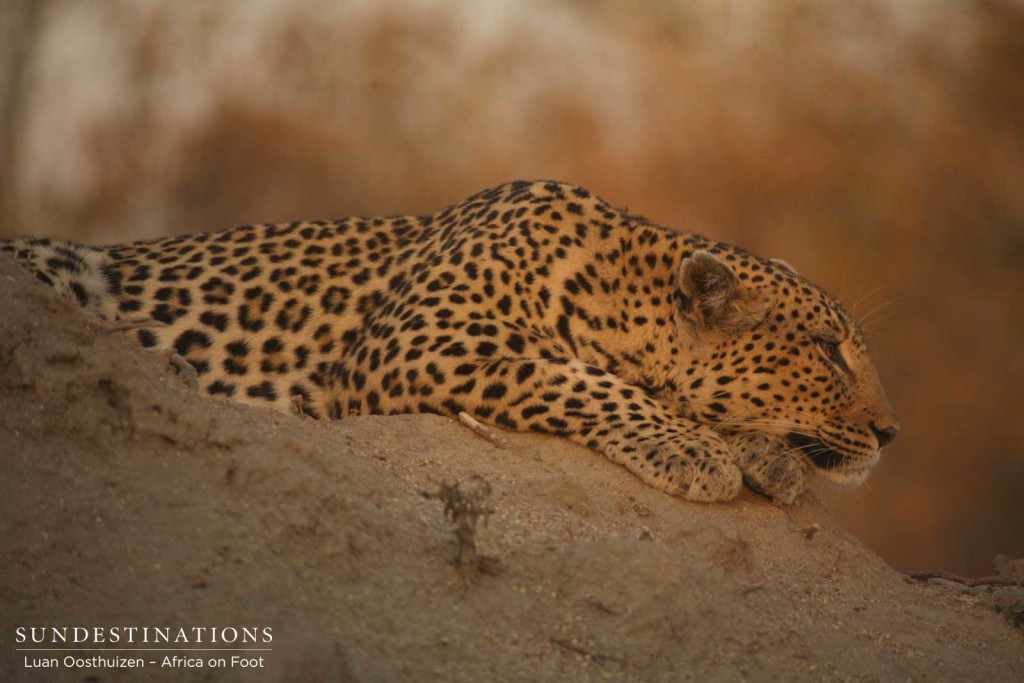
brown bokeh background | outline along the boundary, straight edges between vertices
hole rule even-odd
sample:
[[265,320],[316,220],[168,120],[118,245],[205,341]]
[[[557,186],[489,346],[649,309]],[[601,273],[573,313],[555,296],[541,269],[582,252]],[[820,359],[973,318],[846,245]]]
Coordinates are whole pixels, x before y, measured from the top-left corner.
[[792,0],[698,0],[649,3],[506,0],[395,1],[247,0],[195,3],[118,0],[8,0],[0,6],[0,236],[51,235],[98,243],[223,228],[242,223],[432,211],[495,183],[518,178],[557,178],[585,185],[612,202],[664,224],[730,241],[761,254],[784,258],[866,317],[870,344],[904,429],[867,485],[852,492],[821,487],[821,495],[848,528],[900,569],[937,567],[986,574],[995,553],[1024,557],[1024,7],[1018,0],[812,2]]

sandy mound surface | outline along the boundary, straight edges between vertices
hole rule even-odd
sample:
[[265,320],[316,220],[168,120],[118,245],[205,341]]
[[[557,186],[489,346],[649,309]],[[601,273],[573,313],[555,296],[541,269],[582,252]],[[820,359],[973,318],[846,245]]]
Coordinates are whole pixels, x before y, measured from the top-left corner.
[[[1024,640],[991,608],[992,596],[964,594],[939,586],[911,584],[837,526],[813,498],[781,510],[748,493],[731,505],[707,506],[686,503],[653,491],[601,457],[558,439],[510,433],[508,448],[498,448],[454,421],[435,416],[367,417],[326,424],[196,396],[160,355],[139,350],[120,334],[106,332],[23,273],[10,259],[0,257],[0,515],[0,634],[0,680],[487,680],[1020,680],[1024,675]],[[261,670],[29,670],[12,640],[17,626],[270,626],[274,635]],[[477,474],[489,483],[491,514],[476,536],[480,565],[454,566],[456,536],[441,501],[421,494]]]

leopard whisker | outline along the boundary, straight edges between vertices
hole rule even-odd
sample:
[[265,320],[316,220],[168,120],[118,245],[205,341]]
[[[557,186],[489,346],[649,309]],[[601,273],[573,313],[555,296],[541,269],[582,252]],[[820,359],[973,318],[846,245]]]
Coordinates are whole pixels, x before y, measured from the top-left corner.
[[789,433],[796,433],[813,438],[817,438],[817,434],[813,433],[806,427],[787,420],[766,418],[745,419],[737,424],[738,427],[759,427],[780,428],[784,429]]
[[864,285],[862,285],[859,291],[856,299],[850,310],[850,315],[856,317],[856,311],[860,304],[869,299],[877,293],[886,289],[889,285],[881,285],[865,293],[864,292]]
[[712,429],[716,431],[720,429],[733,420],[744,414],[752,412],[759,409],[753,408],[748,408],[737,412],[718,422],[711,426]]
[[884,320],[896,315],[896,312],[888,312],[868,322],[864,323],[861,327],[866,331],[870,331],[870,327]]
[[872,314],[881,311],[890,306],[903,302],[906,298],[906,296],[901,296],[889,300],[875,306],[869,310],[859,318],[858,325],[862,326],[869,324],[869,319]]

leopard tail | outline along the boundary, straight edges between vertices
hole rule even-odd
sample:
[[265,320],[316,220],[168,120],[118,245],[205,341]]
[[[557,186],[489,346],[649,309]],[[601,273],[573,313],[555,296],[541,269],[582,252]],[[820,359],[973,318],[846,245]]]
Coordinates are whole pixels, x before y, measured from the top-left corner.
[[54,288],[60,295],[105,320],[117,320],[119,286],[117,274],[111,267],[112,260],[103,248],[93,246],[42,238],[18,238],[11,240],[0,240],[0,252],[12,253],[18,261],[42,282]]

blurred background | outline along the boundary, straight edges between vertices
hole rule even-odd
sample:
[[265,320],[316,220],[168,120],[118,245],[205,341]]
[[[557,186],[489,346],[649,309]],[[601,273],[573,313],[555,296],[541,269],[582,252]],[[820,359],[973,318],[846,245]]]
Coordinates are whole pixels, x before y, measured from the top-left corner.
[[821,495],[847,528],[899,569],[943,568],[971,574],[990,573],[994,554],[1024,557],[1024,8],[1022,0],[684,0],[643,3],[570,0],[350,0],[223,0],[212,2],[105,0],[4,0],[0,5],[0,236],[49,235],[102,244],[251,223],[431,211],[509,179],[557,178],[585,185],[609,201],[660,223],[733,242],[765,256],[782,257],[865,316],[874,355],[904,428],[867,485],[852,492],[821,486]]

